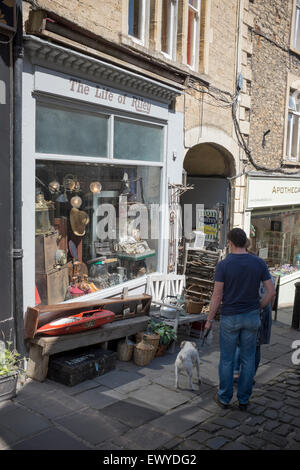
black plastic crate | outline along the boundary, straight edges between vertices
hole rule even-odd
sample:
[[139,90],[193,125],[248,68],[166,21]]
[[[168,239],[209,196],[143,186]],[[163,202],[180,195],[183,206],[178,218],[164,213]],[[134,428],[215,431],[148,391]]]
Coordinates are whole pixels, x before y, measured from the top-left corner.
[[79,350],[50,356],[47,377],[52,380],[56,381],[69,386],[73,386],[84,381],[104,374],[114,369],[116,364],[117,354],[116,352],[102,349],[88,348],[90,349]]

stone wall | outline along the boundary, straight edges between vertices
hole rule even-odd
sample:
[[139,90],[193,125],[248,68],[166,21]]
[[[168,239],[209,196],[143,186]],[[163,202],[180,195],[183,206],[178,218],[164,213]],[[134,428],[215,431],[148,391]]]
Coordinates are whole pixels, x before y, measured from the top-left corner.
[[[288,87],[289,73],[300,76],[300,55],[293,53],[290,49],[290,41],[292,26],[293,0],[286,1],[274,0],[268,2],[261,0],[249,2],[249,12],[253,17],[253,25],[248,32],[251,39],[252,48],[251,61],[251,74],[250,95],[251,99],[250,112],[250,125],[249,146],[254,160],[258,165],[270,168],[277,168],[282,164],[285,154],[284,148],[286,128]],[[265,146],[262,145],[264,132],[270,130],[265,139]],[[248,165],[248,169],[254,169],[253,165]]]

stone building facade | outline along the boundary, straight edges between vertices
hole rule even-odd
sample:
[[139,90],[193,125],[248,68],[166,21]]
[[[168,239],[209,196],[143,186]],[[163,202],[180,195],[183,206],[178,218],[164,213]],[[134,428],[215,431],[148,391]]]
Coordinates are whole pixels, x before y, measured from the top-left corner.
[[[299,155],[299,124],[298,112],[299,108],[300,50],[299,38],[300,4],[298,0],[264,2],[266,1],[249,0],[244,2],[242,24],[241,69],[244,79],[243,88],[239,105],[240,131],[244,131],[243,154],[244,167],[243,184],[239,190],[244,192],[244,197],[240,199],[240,208],[244,204],[243,224],[252,241],[252,246],[267,262],[270,267],[286,265],[296,265],[300,249],[298,237],[300,201],[298,196],[300,180]],[[292,298],[294,294],[293,288],[289,293]],[[280,304],[288,302],[285,297]],[[293,281],[298,277],[295,273]]]
[[[168,203],[169,185],[190,184],[195,187],[183,195],[183,204],[203,204],[210,224],[215,219],[208,232],[211,242],[225,247],[227,229],[232,226],[244,226],[246,180],[244,172],[245,156],[241,143],[241,137],[249,143],[251,123],[252,63],[253,40],[251,30],[254,24],[254,15],[247,0],[142,0],[138,2],[131,0],[23,0],[24,51],[23,110],[23,217],[26,222],[26,230],[23,235],[24,255],[24,307],[34,303],[34,213],[35,193],[33,187],[39,184],[38,190],[47,193],[48,181],[43,181],[43,168],[51,168],[53,178],[65,164],[74,163],[74,171],[86,162],[108,168],[103,157],[94,160],[92,144],[89,157],[59,149],[59,125],[56,130],[55,116],[62,119],[58,111],[63,110],[66,124],[81,113],[106,113],[110,128],[108,151],[113,168],[114,123],[126,119],[152,125],[164,128],[163,160],[155,159],[147,166],[136,156],[137,166],[128,156],[126,163],[144,178],[156,171],[161,173],[161,187],[146,189],[144,196],[154,199],[161,193],[161,203]],[[150,260],[140,271],[148,269],[166,272],[173,270],[176,257],[170,258],[170,228],[164,223],[161,228],[161,242],[152,251],[160,253],[155,263]],[[79,248],[78,255],[84,257],[86,247]],[[136,277],[130,286],[140,287]],[[122,155],[115,164],[121,169]],[[197,228],[197,220],[192,220],[192,229]],[[115,288],[108,291],[112,296],[117,292]],[[95,136],[86,129],[90,140]],[[68,114],[68,109],[73,109],[75,115]],[[148,179],[154,184],[156,176]],[[237,122],[240,132],[237,136]]]

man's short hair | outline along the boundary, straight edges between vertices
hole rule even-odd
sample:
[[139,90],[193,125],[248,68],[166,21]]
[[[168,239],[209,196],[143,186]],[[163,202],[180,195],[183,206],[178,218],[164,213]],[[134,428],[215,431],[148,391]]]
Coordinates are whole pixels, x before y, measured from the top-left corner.
[[231,241],[236,247],[240,247],[245,248],[247,243],[247,236],[243,229],[237,228],[233,228],[235,229],[230,230],[227,236],[228,241]]

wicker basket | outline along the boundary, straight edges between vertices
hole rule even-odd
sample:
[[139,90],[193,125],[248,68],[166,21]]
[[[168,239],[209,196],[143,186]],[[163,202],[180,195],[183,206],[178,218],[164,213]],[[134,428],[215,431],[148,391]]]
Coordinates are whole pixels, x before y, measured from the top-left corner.
[[121,340],[123,341],[119,341],[117,347],[117,354],[118,360],[123,361],[130,361],[132,357],[133,353],[134,344],[130,341],[129,343],[127,340]]
[[159,345],[160,337],[160,335],[155,333],[149,334],[142,332],[140,332],[136,334],[136,343],[138,343],[142,341],[143,340],[148,344],[152,345],[154,349],[153,354],[153,359],[155,356],[156,352]]
[[139,366],[145,366],[149,364],[153,358],[153,354],[154,348],[151,344],[148,343],[144,340],[143,340],[134,346],[134,353],[133,355],[135,364]]

